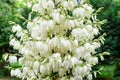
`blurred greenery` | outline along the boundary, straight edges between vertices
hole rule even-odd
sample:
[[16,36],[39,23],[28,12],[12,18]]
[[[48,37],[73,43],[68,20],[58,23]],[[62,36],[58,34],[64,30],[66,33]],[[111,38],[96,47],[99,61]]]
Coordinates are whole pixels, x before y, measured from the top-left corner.
[[31,9],[26,6],[24,6],[25,2],[29,0],[24,0],[24,3],[19,1],[20,0],[0,0],[0,77],[6,76],[9,75],[9,70],[5,69],[4,66],[8,63],[5,63],[2,59],[2,55],[7,52],[8,53],[14,52],[13,51],[13,50],[9,45],[9,37],[10,39],[12,25],[8,23],[11,21],[19,24],[22,25],[22,24],[24,20],[20,17],[23,16],[27,19],[28,17],[28,15],[31,10]]
[[111,53],[111,56],[119,57],[120,55],[120,51],[119,49],[120,45],[120,41],[119,43],[120,39],[119,37],[120,31],[120,0],[90,0],[91,3],[95,9],[97,9],[101,7],[103,7],[103,9],[98,15],[98,17],[100,20],[107,19],[107,23],[103,25],[101,33],[105,33],[107,34],[105,42],[104,46],[103,44],[100,50],[103,51],[107,51]]
[[97,9],[101,7],[103,7],[103,9],[98,15],[98,17],[100,20],[107,19],[107,23],[105,23],[102,27],[103,31],[102,29],[101,33],[105,33],[108,35],[104,38],[106,39],[104,44],[101,46],[102,47],[97,50],[100,52],[107,51],[111,53],[111,55],[110,56],[106,56],[105,59],[105,61],[102,61],[98,67],[100,67],[104,66],[104,68],[102,72],[101,70],[102,75],[101,73],[96,80],[120,80],[120,57],[119,59],[120,55],[120,48],[119,50],[120,46],[120,0],[90,0],[90,2],[96,10]]

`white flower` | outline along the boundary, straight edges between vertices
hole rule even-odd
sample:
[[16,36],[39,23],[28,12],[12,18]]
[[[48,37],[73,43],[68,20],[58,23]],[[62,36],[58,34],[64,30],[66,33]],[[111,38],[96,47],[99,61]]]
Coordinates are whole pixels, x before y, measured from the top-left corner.
[[42,30],[41,33],[43,34],[44,32],[44,35],[46,31],[47,32],[49,28],[48,27],[48,22],[46,21],[42,21],[40,24],[40,29]]
[[50,9],[52,9],[56,6],[55,5],[53,1],[54,0],[48,0],[47,4]]
[[16,69],[14,70],[14,74],[17,78],[21,78],[22,76],[21,70],[20,69]]
[[47,2],[46,0],[42,0],[40,3],[41,7],[44,9],[46,9],[48,7]]
[[11,45],[15,45],[13,44],[17,41],[14,39],[15,38],[11,39],[9,43]]
[[23,67],[23,70],[22,70],[24,74],[28,74],[26,73],[30,72],[30,68],[28,67]]
[[37,39],[37,40],[42,39],[40,37],[41,33],[40,28],[41,27],[37,26],[32,28],[31,33],[32,38]]
[[73,67],[79,63],[79,59],[75,58],[77,57],[73,57],[72,56],[71,61]]
[[20,57],[18,61],[21,66],[23,63],[24,58],[22,57],[21,59]]
[[28,60],[23,64],[26,66],[33,66],[33,62],[31,58],[30,60]]
[[35,23],[30,21],[30,22],[27,23],[27,30],[28,28],[31,32],[32,27],[36,26],[35,25]]
[[85,49],[85,48],[81,46],[82,47],[76,48],[74,56],[78,58],[78,59],[82,57],[83,58],[84,57]]
[[27,46],[24,46],[18,51],[25,56],[31,55],[30,54],[31,52]]
[[16,35],[18,38],[23,36],[23,32],[17,32]]
[[86,13],[85,9],[80,7],[81,8],[75,8],[73,11],[73,15],[78,18],[79,17],[83,17],[87,14]]
[[70,21],[66,21],[65,24],[66,28],[70,29],[75,27],[74,21],[72,20],[68,20]]
[[60,22],[60,14],[58,10],[54,10],[52,13],[52,17],[55,23],[56,22],[58,25]]
[[94,45],[89,44],[91,43],[86,43],[84,46],[86,50],[86,51],[90,52],[94,52],[95,50],[95,49]]
[[49,71],[46,65],[42,64],[41,66],[40,64],[40,72],[43,76],[44,75],[49,73]]
[[9,56],[9,61],[10,63],[14,63],[17,62],[17,57],[15,56]]
[[67,1],[63,1],[62,4],[62,6],[66,9],[68,9],[68,2]]
[[97,28],[94,28],[92,33],[95,35],[98,35],[99,31]]
[[68,50],[71,51],[72,47],[71,46],[71,42],[68,40],[63,39],[65,38],[61,38],[60,41],[60,47],[63,48],[64,51],[64,49],[68,51]]
[[98,42],[93,42],[92,44],[95,48],[99,48],[100,47],[100,43]]
[[62,77],[65,75],[66,71],[64,68],[60,68],[59,71],[59,76]]
[[92,25],[87,25],[86,28],[88,31],[89,32],[91,33],[93,30],[93,29]]
[[85,8],[91,13],[94,11],[91,6],[90,6],[87,4],[83,5],[84,9]]
[[62,64],[63,67],[67,70],[70,68],[72,68],[71,56],[70,55],[66,55],[68,56],[65,56],[65,58]]
[[10,74],[12,75],[10,76],[15,76],[14,73],[16,72],[13,70],[11,70]]
[[61,66],[62,61],[61,57],[59,53],[54,53],[49,59],[51,65],[53,69],[53,73],[54,72],[60,71],[59,70]]
[[55,37],[50,40],[48,40],[48,46],[52,49],[58,48],[57,47],[60,42],[59,43],[59,38],[57,37]]
[[39,4],[34,4],[32,8],[32,11],[38,12],[39,10]]
[[14,49],[19,49],[20,47],[20,42],[19,41],[15,41],[14,46],[13,44]]
[[98,58],[96,57],[89,57],[87,61],[93,65],[96,65],[98,62]]
[[49,51],[50,51],[48,47],[45,43],[40,42],[36,42],[36,45],[39,52],[41,56],[46,57],[50,56],[49,55]]
[[60,15],[60,26],[59,26],[62,32],[64,29],[66,29],[65,23],[65,19],[66,19],[65,15]]
[[81,34],[79,29],[73,29],[71,33],[73,37],[75,37],[78,41],[79,39],[79,34]]
[[70,80],[77,80],[73,77],[70,77]]
[[73,43],[77,48],[78,44],[78,41],[75,39],[73,42]]
[[85,37],[89,37],[89,35],[90,35],[86,29],[87,28],[82,28],[81,33],[83,33],[84,38]]
[[36,74],[38,74],[40,63],[39,61],[35,61],[33,64],[33,69]]
[[82,76],[83,75],[82,71],[83,73],[83,69],[82,66],[78,66],[74,67],[72,72],[73,76]]
[[75,3],[74,2],[69,0],[68,3],[68,10],[72,10],[75,6]]
[[20,25],[14,25],[12,28],[13,33],[14,32],[18,32],[22,31],[22,29]]
[[88,80],[92,80],[93,79],[92,74],[88,74],[87,78]]
[[75,80],[83,80],[83,77],[81,76],[75,76]]
[[49,30],[54,30],[55,26],[55,25],[53,20],[49,20],[48,22],[48,26]]

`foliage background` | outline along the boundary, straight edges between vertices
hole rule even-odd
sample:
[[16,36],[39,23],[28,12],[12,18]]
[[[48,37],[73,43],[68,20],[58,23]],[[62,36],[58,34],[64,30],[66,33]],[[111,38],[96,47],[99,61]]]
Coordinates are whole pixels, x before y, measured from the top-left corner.
[[10,74],[9,73],[8,70],[3,67],[7,64],[2,60],[2,55],[5,53],[10,53],[14,51],[12,48],[12,47],[9,46],[9,40],[11,33],[12,35],[11,31],[12,25],[11,26],[10,21],[17,23],[21,25],[22,25],[22,24],[24,20],[22,18],[23,15],[26,19],[28,16],[29,11],[30,13],[30,9],[26,6],[23,5],[28,1],[26,0],[24,0],[24,4],[18,0],[0,0],[0,78],[1,78],[6,75],[6,76]]
[[120,80],[120,0],[90,0],[90,2],[96,10],[97,9],[101,7],[103,7],[102,11],[98,14],[98,17],[100,20],[107,19],[107,21],[102,27],[103,31],[102,29],[101,33],[105,33],[108,35],[105,37],[106,41],[105,39],[105,44],[101,46],[101,47],[98,51],[102,52],[103,51],[107,51],[111,53],[111,55],[110,56],[106,56],[105,61],[101,62],[99,66],[99,67],[103,67],[104,69],[102,70],[102,74],[97,77],[101,78],[101,80]]
[[[96,10],[97,9],[103,6],[103,10],[98,14],[98,17],[100,20],[107,19],[107,22],[103,25],[101,33],[105,33],[107,34],[105,42],[104,46],[103,44],[100,49],[97,50],[100,52],[107,51],[111,53],[111,55],[110,56],[106,56],[105,61],[100,62],[100,64],[96,67],[103,67],[103,70],[100,72],[103,74],[99,74],[97,79],[95,80],[120,80],[120,58],[119,60],[120,54],[120,0],[90,0],[90,2]],[[4,75],[9,75],[8,71],[4,68],[5,64],[3,60],[2,59],[2,55],[7,52],[13,52],[12,48],[9,45],[9,39],[11,32],[11,26],[13,26],[9,24],[9,21],[12,21],[18,23],[22,25],[22,24],[24,20],[18,17],[24,16],[27,20],[28,16],[28,14],[31,10],[26,6],[24,6],[25,1],[26,2],[29,0],[24,0],[24,3],[18,1],[20,0],[0,0],[0,78],[6,76]]]

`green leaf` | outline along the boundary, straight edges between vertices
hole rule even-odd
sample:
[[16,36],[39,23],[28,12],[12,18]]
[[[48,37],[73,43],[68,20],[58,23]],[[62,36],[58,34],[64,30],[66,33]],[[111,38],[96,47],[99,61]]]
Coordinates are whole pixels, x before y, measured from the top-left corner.
[[7,52],[6,55],[5,53],[2,57],[4,61],[5,60],[6,61],[9,55]]
[[11,63],[10,66],[13,68],[21,68],[21,64],[20,66],[18,62],[15,63]]
[[103,52],[102,55],[110,55],[110,53],[108,52]]
[[96,79],[97,76],[97,72],[95,70],[93,74]]
[[104,58],[102,54],[100,54],[100,57],[101,61],[104,61]]

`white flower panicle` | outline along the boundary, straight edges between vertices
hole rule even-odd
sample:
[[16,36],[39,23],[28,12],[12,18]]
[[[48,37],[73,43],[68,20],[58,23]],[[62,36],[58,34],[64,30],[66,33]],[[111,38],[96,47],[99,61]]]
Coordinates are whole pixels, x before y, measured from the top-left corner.
[[[13,26],[12,31],[17,34],[16,35],[15,37],[11,39],[10,44],[15,49],[19,51],[18,63],[23,66],[20,68],[11,70],[11,76],[15,76],[22,79],[23,80],[85,80],[92,80],[93,77],[91,71],[92,71],[92,67],[98,63],[98,59],[96,55],[92,55],[96,53],[96,49],[100,47],[100,42],[103,38],[99,40],[95,36],[99,34],[99,28],[100,24],[96,24],[97,21],[97,23],[102,22],[97,19],[93,9],[91,5],[87,3],[87,0],[37,0],[39,1],[35,3],[32,8],[32,13],[36,14],[36,16],[30,20],[29,21],[26,26],[27,30],[26,29],[22,29],[20,25],[17,25]],[[9,59],[9,63],[13,63],[17,62],[17,57],[15,56],[10,56]],[[15,38],[18,37],[19,39]],[[29,15],[32,16],[32,14]]]

